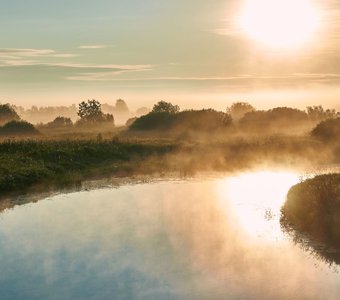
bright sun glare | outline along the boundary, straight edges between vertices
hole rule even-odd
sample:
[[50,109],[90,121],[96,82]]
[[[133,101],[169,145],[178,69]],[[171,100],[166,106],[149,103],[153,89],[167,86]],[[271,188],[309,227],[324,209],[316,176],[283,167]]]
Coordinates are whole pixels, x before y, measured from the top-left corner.
[[[299,182],[299,178],[298,174],[287,172],[255,172],[253,173],[245,174],[226,179],[220,183],[219,189],[222,205],[226,205],[226,211],[232,210],[237,216],[239,224],[243,230],[251,236],[263,235],[263,239],[274,240],[283,235],[279,223],[279,216],[280,209],[284,203],[288,190],[295,184]],[[269,224],[266,218],[266,213],[268,218],[275,218],[276,222]]]
[[310,0],[245,0],[245,4],[238,20],[239,25],[244,32],[251,38],[256,41],[271,47],[280,49],[285,48],[294,48],[299,47],[311,39],[320,26],[320,12],[313,5]]

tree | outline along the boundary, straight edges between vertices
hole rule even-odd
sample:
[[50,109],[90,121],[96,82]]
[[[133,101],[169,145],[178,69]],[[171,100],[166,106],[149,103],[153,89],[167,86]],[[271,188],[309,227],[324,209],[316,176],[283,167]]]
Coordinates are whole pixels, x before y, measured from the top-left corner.
[[74,124],[73,123],[71,119],[72,118],[68,118],[59,116],[60,117],[55,118],[53,121],[48,123],[47,126],[52,128],[61,127],[70,127]]
[[321,140],[330,141],[335,141],[339,140],[340,134],[340,118],[336,118],[334,119],[330,119],[323,121],[316,126],[312,131],[311,134],[315,137]]
[[278,108],[271,109],[267,111],[258,111],[248,112],[239,122],[239,126],[244,130],[250,131],[273,132],[281,132],[290,131],[294,128],[296,129],[301,128],[309,124],[309,119],[307,113],[303,111],[297,109],[286,107],[276,107]]
[[116,101],[115,108],[116,112],[121,113],[123,113],[128,114],[129,112],[128,106],[127,105],[125,101],[121,99],[119,99]]
[[231,115],[232,118],[237,121],[241,119],[247,113],[252,112],[256,110],[251,104],[244,102],[235,102],[237,103],[233,103],[230,107],[227,107],[227,114]]
[[162,130],[163,133],[166,132],[178,133],[189,132],[211,133],[228,128],[232,125],[232,121],[231,116],[223,112],[219,112],[212,109],[204,109],[202,110],[187,110],[176,113],[161,112],[155,113],[150,113],[134,120],[129,126],[130,130],[141,130],[145,131],[150,130]]
[[158,102],[158,103],[154,105],[152,112],[153,113],[167,113],[174,114],[179,112],[180,111],[180,107],[178,105],[174,105],[169,102],[161,101]]
[[18,121],[14,120],[5,124],[4,126],[0,127],[0,135],[3,136],[31,136],[39,134],[39,132],[32,124],[25,121]]
[[336,118],[340,116],[340,113],[335,110],[336,109],[326,109],[326,110],[320,105],[318,106],[308,106],[307,109],[307,113],[309,117],[312,121],[316,121],[318,122],[323,121],[328,119],[332,119]]
[[19,121],[20,119],[19,115],[16,112],[13,107],[8,104],[2,104],[4,105],[0,105],[0,125],[3,125],[11,121]]
[[139,117],[140,117],[149,113],[150,111],[150,109],[146,107],[140,107],[142,108],[138,108],[136,112],[136,116]]
[[81,123],[91,123],[106,122],[113,123],[114,121],[113,115],[109,114],[104,114],[101,109],[101,105],[99,101],[92,99],[93,100],[89,100],[86,102],[84,101],[79,104],[78,115],[81,119]]

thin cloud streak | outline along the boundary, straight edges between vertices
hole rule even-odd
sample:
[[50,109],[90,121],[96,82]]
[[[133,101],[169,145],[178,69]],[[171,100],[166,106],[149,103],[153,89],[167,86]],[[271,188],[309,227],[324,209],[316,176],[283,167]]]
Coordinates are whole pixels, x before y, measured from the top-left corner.
[[[248,74],[236,76],[218,77],[158,77],[136,78],[111,78],[112,73],[101,73],[95,80],[111,81],[109,80],[116,81],[217,81],[240,80],[267,80],[283,79],[320,80],[325,80],[340,79],[340,74],[304,73],[297,73],[286,75],[264,75],[252,75]],[[80,76],[67,78],[70,80],[84,80],[86,81],[91,80],[95,77],[95,73],[85,73]],[[152,70],[147,68],[149,66],[145,66],[139,66],[143,68],[138,70]]]
[[84,45],[80,46],[77,48],[82,49],[102,49],[110,47],[111,46],[105,45]]
[[8,67],[12,67],[14,68],[19,67],[23,67],[27,66],[34,67],[34,66],[39,67],[43,66],[50,67],[55,67],[73,69],[89,69],[104,70],[117,69],[129,71],[130,70],[134,71],[135,70],[151,70],[153,65],[104,65],[86,64],[64,63],[43,63],[35,61],[27,60],[18,61],[14,60],[14,61],[9,60],[2,63],[4,64],[0,64],[0,68]]
[[41,49],[19,48],[0,48],[0,62],[4,63],[4,60],[18,60],[18,61],[27,59],[28,58],[67,58],[79,56],[77,54],[67,53],[58,53],[57,51],[50,49]]

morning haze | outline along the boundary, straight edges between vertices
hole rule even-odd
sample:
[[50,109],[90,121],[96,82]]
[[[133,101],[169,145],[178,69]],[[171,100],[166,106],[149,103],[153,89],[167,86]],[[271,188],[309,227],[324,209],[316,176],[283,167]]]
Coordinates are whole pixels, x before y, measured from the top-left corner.
[[[253,102],[257,106],[268,108],[279,105],[288,104],[301,108],[311,104],[338,105],[338,69],[339,61],[337,31],[337,20],[338,4],[334,1],[313,1],[321,26],[314,26],[310,36],[303,36],[300,45],[288,49],[272,47],[253,36],[239,22],[246,10],[247,1],[181,1],[112,1],[101,0],[97,1],[33,1],[27,2],[16,0],[3,3],[1,13],[0,85],[2,102],[14,102],[19,105],[28,107],[32,105],[63,105],[72,104],[84,98],[95,97],[109,102],[121,97],[129,101],[132,106],[151,105],[162,97],[172,100],[190,109],[195,98],[195,107],[208,107],[223,108],[232,102],[240,99]],[[272,35],[284,40],[280,27]],[[262,11],[266,1],[262,0],[254,4]],[[304,19],[304,11],[299,11],[298,17]],[[264,16],[254,14],[254,21]]]
[[14,0],[1,2],[0,26],[0,300],[110,300],[169,299],[254,300],[321,299],[338,300],[340,296],[340,106],[339,98],[340,60],[339,22],[340,0],[142,0],[59,0]]

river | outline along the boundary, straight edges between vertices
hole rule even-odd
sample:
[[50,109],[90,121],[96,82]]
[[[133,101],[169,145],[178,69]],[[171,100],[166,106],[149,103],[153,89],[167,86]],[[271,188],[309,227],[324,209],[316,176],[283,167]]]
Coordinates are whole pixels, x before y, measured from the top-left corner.
[[337,265],[330,265],[292,241],[288,234],[283,232],[280,225],[280,210],[290,187],[299,181],[300,175],[294,172],[261,171],[221,177],[211,176],[192,179],[160,180],[130,183],[117,187],[109,185],[70,193],[61,193],[33,202],[3,210],[0,215],[0,300],[96,299],[300,299],[340,299],[340,278]]

